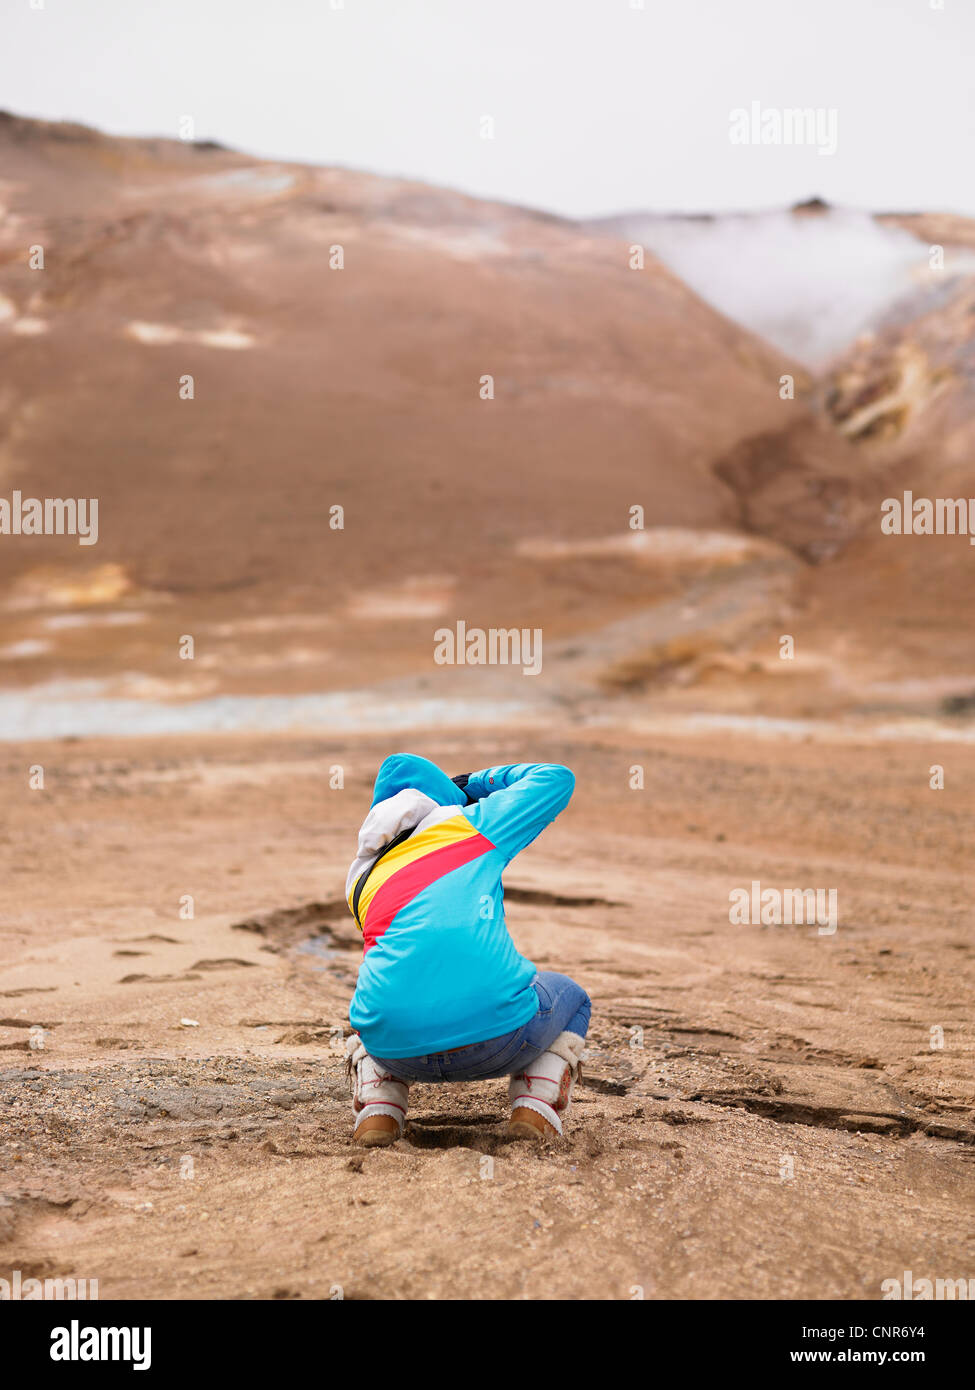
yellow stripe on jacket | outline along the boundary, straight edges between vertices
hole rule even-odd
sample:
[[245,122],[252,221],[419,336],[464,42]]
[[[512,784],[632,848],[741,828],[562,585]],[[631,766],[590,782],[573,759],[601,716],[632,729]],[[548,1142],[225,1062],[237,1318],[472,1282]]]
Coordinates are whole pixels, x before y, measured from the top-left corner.
[[[365,924],[370,904],[378,891],[394,873],[427,854],[473,836],[479,833],[465,815],[459,814],[439,822],[425,830],[412,836],[380,859],[373,869],[365,871],[368,876],[358,903],[358,924]],[[348,900],[351,909],[356,884]]]

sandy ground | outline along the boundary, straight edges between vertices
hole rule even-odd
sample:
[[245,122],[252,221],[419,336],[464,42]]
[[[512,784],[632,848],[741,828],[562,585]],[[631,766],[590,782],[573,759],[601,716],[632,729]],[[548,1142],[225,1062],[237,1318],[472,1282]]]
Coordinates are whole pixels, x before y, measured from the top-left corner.
[[[0,1272],[98,1278],[101,1298],[766,1298],[877,1298],[889,1277],[975,1278],[975,1111],[970,829],[975,802],[975,748],[685,738],[651,741],[589,730],[548,741],[511,731],[472,738],[326,741],[307,737],[78,741],[1,748],[0,870],[7,886],[0,955]],[[360,947],[340,894],[376,762],[398,746],[434,756],[452,771],[527,756],[568,762],[578,775],[570,810],[511,867],[507,889],[509,928],[537,965],[573,973],[594,999],[589,1061],[562,1141],[540,1150],[505,1138],[504,1084],[414,1088],[406,1137],[388,1151],[354,1150],[340,1045]],[[750,884],[837,888],[839,930],[729,924],[729,893]],[[28,764],[44,765],[45,789],[28,789]],[[928,788],[931,763],[945,764],[945,790]],[[634,763],[646,769],[643,790],[628,785]],[[184,894],[194,897],[194,918],[179,916]]]

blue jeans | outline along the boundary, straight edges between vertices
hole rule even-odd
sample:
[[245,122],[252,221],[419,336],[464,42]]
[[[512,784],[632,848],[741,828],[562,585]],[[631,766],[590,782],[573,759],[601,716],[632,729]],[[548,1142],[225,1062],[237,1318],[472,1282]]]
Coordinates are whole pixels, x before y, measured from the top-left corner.
[[386,1059],[373,1058],[382,1067],[404,1082],[430,1082],[486,1080],[516,1074],[545,1051],[561,1032],[569,1031],[585,1037],[588,1029],[591,1007],[590,999],[584,990],[566,975],[545,971],[537,974],[532,984],[539,1001],[538,1011],[530,1021],[508,1034],[447,1052],[409,1058]]

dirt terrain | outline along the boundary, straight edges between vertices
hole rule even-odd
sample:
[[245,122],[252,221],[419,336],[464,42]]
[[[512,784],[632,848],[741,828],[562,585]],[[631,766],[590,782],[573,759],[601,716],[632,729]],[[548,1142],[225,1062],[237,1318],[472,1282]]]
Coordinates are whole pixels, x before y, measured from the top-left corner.
[[[975,750],[963,743],[686,736],[648,739],[624,727],[540,736],[537,730],[375,739],[251,738],[85,741],[2,747],[1,871],[8,888],[0,952],[0,1271],[97,1278],[102,1298],[879,1298],[883,1279],[975,1275],[975,1118],[971,832]],[[413,1089],[407,1135],[389,1151],[354,1150],[341,1045],[360,947],[341,889],[376,763],[397,746],[425,753],[454,771],[522,755],[568,762],[579,778],[571,808],[508,871],[507,913],[516,942],[539,966],[571,972],[595,1002],[589,1055],[564,1139],[541,1150],[505,1139],[504,1083]],[[837,888],[838,928],[730,925],[729,892],[751,884]],[[45,766],[45,789],[28,790],[28,762]],[[931,763],[945,766],[945,790],[928,787]],[[634,765],[644,768],[644,788],[631,789]],[[179,916],[187,893],[196,915]]]

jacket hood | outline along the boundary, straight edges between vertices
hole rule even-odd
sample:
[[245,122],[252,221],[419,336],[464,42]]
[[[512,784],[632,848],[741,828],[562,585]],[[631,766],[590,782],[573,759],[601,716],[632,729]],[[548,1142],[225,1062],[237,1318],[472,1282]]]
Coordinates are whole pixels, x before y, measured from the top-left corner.
[[416,789],[407,788],[374,805],[370,810],[359,831],[356,857],[349,870],[346,885],[346,898],[350,897],[356,881],[390,841],[405,830],[414,829],[430,814],[440,809],[432,799]]
[[416,828],[431,817],[442,818],[443,808],[456,808],[466,803],[466,795],[433,762],[415,755],[397,754],[386,759],[380,767],[375,783],[373,803],[359,831],[356,857],[347,875],[346,896],[349,900],[358,879],[391,840],[406,830]]
[[436,764],[418,755],[396,754],[386,758],[379,768],[375,784],[372,807],[406,789],[415,789],[423,793],[439,806],[454,806],[466,804],[467,797]]
[[413,788],[407,788],[373,806],[370,810],[359,831],[357,851],[357,858],[365,858],[377,855],[388,843],[405,829],[414,828],[438,806],[429,796]]

